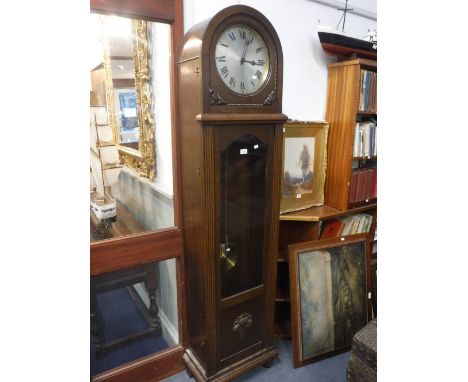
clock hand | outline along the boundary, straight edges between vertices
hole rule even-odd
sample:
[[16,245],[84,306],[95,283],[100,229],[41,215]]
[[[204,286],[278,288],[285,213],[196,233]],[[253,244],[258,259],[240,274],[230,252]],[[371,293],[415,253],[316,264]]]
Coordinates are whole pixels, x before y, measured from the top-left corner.
[[245,44],[245,46],[241,60],[241,66],[245,61],[245,57],[249,44],[249,40],[247,40]]
[[245,60],[242,61],[250,63],[252,65],[258,65],[255,61],[251,61],[243,59]]

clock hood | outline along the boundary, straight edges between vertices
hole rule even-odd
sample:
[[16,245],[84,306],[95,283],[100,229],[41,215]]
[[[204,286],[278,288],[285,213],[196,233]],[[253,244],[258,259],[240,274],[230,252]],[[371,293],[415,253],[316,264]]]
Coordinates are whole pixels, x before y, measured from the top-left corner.
[[[281,44],[278,36],[272,24],[262,13],[251,7],[244,5],[235,5],[223,9],[212,17],[193,26],[185,34],[183,44],[178,63],[180,64],[193,60],[200,60],[200,64],[197,68],[197,75],[202,84],[201,90],[203,93],[201,99],[204,112],[214,112],[214,108],[219,112],[231,113],[238,112],[239,107],[244,109],[243,112],[252,113],[259,112],[268,107],[268,112],[281,112],[282,99],[283,59]],[[233,24],[246,24],[253,28],[268,41],[268,48],[274,59],[271,63],[269,81],[255,94],[246,96],[233,94],[222,84],[217,82],[213,59],[217,38],[224,29]]]

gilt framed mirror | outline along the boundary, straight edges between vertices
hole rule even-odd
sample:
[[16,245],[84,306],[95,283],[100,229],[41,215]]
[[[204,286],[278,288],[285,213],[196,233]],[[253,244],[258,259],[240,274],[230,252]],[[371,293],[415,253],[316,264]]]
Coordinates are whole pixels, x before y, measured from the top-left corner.
[[101,15],[92,15],[100,26],[100,35],[103,59],[102,64],[93,70],[92,77],[102,79],[101,86],[96,90],[105,101],[109,122],[112,127],[114,143],[117,146],[121,163],[134,170],[141,176],[153,180],[156,174],[156,157],[154,139],[155,124],[153,116],[154,99],[152,91],[149,60],[152,58],[149,49],[152,24],[144,20]]

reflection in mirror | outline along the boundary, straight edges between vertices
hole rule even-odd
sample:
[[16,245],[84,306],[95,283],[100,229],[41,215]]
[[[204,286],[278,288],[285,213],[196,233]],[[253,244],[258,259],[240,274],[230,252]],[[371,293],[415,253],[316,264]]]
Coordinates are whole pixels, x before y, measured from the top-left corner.
[[163,261],[92,277],[90,281],[91,287],[90,309],[91,329],[91,375],[93,376],[110,369],[179,344],[177,298],[176,269],[176,259],[171,259]]
[[91,14],[92,38],[90,42],[91,105],[90,133],[91,161],[91,241],[107,239],[166,228],[174,225],[172,178],[172,164],[171,67],[172,63],[171,46],[171,26],[166,24],[117,16]]

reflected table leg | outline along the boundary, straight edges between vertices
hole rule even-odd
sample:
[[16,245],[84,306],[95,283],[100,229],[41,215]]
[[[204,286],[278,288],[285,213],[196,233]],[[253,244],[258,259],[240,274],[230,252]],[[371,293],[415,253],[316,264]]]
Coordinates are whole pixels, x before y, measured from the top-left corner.
[[149,265],[146,269],[146,276],[145,285],[149,295],[150,304],[149,306],[150,324],[153,329],[158,329],[161,327],[160,320],[158,316],[159,311],[156,300],[157,277],[156,273],[156,269],[154,265]]

